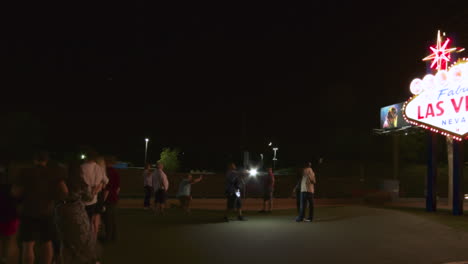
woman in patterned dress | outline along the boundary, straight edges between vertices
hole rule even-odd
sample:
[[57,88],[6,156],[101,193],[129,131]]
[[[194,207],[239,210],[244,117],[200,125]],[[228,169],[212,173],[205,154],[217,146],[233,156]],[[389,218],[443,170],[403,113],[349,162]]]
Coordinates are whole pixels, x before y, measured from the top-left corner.
[[96,264],[96,241],[91,233],[92,231],[89,220],[83,201],[88,201],[92,199],[92,195],[89,191],[88,187],[80,175],[80,162],[73,162],[69,167],[69,176],[67,180],[67,185],[69,189],[69,194],[62,204],[57,207],[57,222],[59,235],[61,240],[60,263],[67,264]]

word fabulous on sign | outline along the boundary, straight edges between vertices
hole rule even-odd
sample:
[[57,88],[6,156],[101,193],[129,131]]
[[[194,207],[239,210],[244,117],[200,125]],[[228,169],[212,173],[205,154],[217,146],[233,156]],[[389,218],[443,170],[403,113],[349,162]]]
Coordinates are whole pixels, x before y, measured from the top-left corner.
[[460,140],[468,134],[468,63],[460,63],[451,68],[447,71],[443,70],[439,71],[435,76],[430,74],[426,75],[422,80],[417,78],[411,82],[410,89],[414,96],[404,105],[404,116],[412,124],[430,128],[435,131],[439,131],[444,134],[451,135]]

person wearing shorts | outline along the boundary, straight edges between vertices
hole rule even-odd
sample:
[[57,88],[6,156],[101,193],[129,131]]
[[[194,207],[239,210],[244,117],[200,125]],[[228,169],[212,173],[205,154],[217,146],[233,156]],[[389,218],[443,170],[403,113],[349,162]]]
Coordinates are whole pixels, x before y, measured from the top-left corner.
[[54,256],[52,242],[56,235],[55,231],[54,210],[55,202],[64,199],[69,192],[64,180],[67,177],[66,170],[60,167],[54,167],[48,166],[48,154],[45,152],[39,152],[34,159],[35,166],[30,168],[23,169],[12,189],[12,196],[22,200],[21,204],[19,238],[22,243],[22,264],[31,264],[35,263],[35,255],[34,250],[36,241],[39,245],[40,255],[42,259],[39,263],[51,263]]
[[167,176],[164,172],[163,170],[164,166],[163,163],[159,162],[158,161],[156,170],[153,172],[152,177],[152,185],[155,191],[155,197],[154,201],[155,205],[155,213],[165,214],[164,213],[164,211],[167,199],[167,191],[169,186],[169,182]]
[[98,195],[104,187],[109,181],[108,177],[106,175],[105,167],[105,163],[102,157],[99,157],[95,151],[88,151],[87,156],[87,161],[81,165],[81,177],[86,184],[87,184],[89,193],[92,195],[92,199],[85,202],[85,208],[91,223],[92,233],[96,241],[98,235],[102,210],[102,201],[98,201]]
[[165,205],[165,204],[167,200],[167,193],[165,189],[159,189],[155,192],[155,196],[154,203],[156,204]]
[[191,174],[187,174],[186,178],[182,180],[179,186],[178,192],[176,196],[179,199],[180,203],[180,207],[183,208],[186,213],[190,213],[190,206],[192,198],[191,193],[191,185],[199,182],[202,180],[202,176],[194,180]]

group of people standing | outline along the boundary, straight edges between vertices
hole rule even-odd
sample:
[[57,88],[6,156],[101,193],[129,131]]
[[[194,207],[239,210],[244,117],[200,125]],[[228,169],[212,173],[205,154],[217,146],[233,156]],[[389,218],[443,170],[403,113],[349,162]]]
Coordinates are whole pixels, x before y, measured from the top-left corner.
[[[237,170],[237,166],[233,163],[229,163],[227,168],[225,189],[226,203],[226,208],[225,215],[223,219],[224,221],[229,222],[230,221],[229,216],[234,210],[237,215],[237,219],[240,221],[246,221],[247,219],[243,216],[242,211],[242,201],[243,195],[245,198],[245,191],[246,179],[250,174],[246,171],[242,172]],[[267,173],[263,179],[263,208],[258,213],[272,213],[272,208],[273,197],[275,182],[275,177],[272,168],[268,168]]]
[[154,209],[155,213],[164,214],[165,209],[168,195],[169,182],[166,174],[163,170],[164,164],[159,161],[156,165],[156,169],[152,170],[150,163],[146,164],[143,174],[144,189],[145,193],[144,200],[144,209],[150,209],[151,201],[151,196],[154,195]]
[[[293,191],[296,197],[298,215],[296,218],[296,222],[312,222],[314,217],[314,197],[316,178],[310,162],[307,162],[303,168],[302,167],[298,173],[298,179]],[[229,222],[230,220],[229,215],[234,211],[236,212],[238,220],[243,221],[247,220],[242,213],[242,194],[245,187],[246,178],[248,177],[248,172],[237,171],[236,165],[234,163],[230,163],[227,168],[225,189],[226,203],[226,209],[224,218],[224,221]],[[275,184],[275,177],[272,168],[267,168],[267,174],[263,180],[263,190],[264,194],[263,199],[263,208],[259,213],[272,213],[272,203]],[[306,208],[309,208],[309,212],[308,217],[306,217]]]
[[[0,235],[9,237],[6,260],[9,264],[18,263],[20,250],[23,264],[33,264],[38,258],[40,263],[67,263],[94,264],[100,262],[100,257],[98,237],[103,222],[104,235],[102,240],[110,242],[116,239],[115,207],[118,200],[120,189],[120,176],[112,166],[115,160],[111,157],[100,157],[94,152],[89,152],[87,160],[83,163],[79,160],[72,162],[65,166],[49,164],[49,157],[47,152],[38,152],[34,158],[34,166],[22,170],[14,184],[2,192],[0,205],[2,210],[9,212],[8,217],[0,217]],[[17,250],[16,233],[21,244],[21,249]]]
[[[167,176],[163,169],[165,165],[161,162],[157,162],[155,169],[153,171],[150,163],[146,164],[143,173],[144,197],[143,205],[145,209],[151,209],[151,198],[154,194],[154,205],[153,209],[156,214],[164,214],[165,209],[168,196],[169,181]],[[204,176],[199,176],[198,178],[194,179],[191,174],[187,174],[181,182],[180,182],[178,191],[176,196],[179,200],[180,206],[186,213],[190,213],[190,207],[192,199],[191,192],[191,185],[200,182]]]

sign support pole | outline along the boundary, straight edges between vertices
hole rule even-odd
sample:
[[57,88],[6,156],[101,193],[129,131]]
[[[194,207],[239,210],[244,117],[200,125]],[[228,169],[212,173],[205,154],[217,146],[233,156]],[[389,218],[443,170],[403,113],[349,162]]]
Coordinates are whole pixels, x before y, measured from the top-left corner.
[[435,212],[437,208],[436,193],[436,189],[437,167],[437,161],[436,148],[437,144],[436,139],[436,135],[430,132],[426,132],[428,133],[428,160],[427,167],[426,190],[426,212]]
[[463,190],[463,164],[464,166],[463,157],[463,142],[457,140],[453,140],[453,182],[452,211],[453,215],[463,215],[463,201],[464,197]]
[[393,136],[393,179],[396,180],[399,178],[399,136],[400,135],[396,134],[394,135]]
[[453,202],[453,164],[454,166],[453,157],[453,140],[451,137],[447,136],[446,138],[447,150],[448,171],[448,196],[447,194],[448,200],[447,204],[453,211],[453,206],[452,208]]

